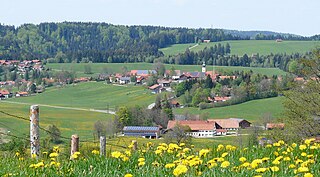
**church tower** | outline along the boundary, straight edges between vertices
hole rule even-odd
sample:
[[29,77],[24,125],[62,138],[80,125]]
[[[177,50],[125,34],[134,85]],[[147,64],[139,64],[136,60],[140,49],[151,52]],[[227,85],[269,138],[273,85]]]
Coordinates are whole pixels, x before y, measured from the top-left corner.
[[206,71],[206,65],[204,61],[203,60],[202,68],[202,72],[205,73]]

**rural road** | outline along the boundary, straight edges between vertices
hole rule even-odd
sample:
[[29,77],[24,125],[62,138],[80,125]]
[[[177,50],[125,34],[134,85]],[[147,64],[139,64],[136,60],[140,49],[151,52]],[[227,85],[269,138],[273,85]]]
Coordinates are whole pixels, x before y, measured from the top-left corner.
[[[58,106],[43,104],[37,104],[37,105],[45,107],[55,108],[60,109],[75,110],[84,111],[96,112],[112,114],[115,115],[115,111],[105,110],[90,109],[82,108],[68,107],[62,106]],[[24,103],[11,101],[1,100],[0,102],[2,102],[14,104],[28,105],[32,105],[32,103]]]

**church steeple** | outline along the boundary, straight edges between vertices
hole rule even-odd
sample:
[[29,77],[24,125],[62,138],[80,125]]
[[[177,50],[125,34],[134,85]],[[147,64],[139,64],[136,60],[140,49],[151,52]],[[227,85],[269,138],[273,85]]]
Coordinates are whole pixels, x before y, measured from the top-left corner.
[[203,61],[202,68],[202,72],[206,72],[206,66],[205,61]]

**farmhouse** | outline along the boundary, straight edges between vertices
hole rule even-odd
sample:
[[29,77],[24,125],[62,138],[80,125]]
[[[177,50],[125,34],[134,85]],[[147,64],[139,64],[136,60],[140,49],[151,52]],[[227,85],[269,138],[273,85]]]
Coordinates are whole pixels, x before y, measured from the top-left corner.
[[152,93],[157,94],[157,93],[161,93],[161,86],[157,84],[153,85],[148,88],[150,89]]
[[156,126],[153,127],[149,126],[125,126],[123,129],[123,135],[126,136],[136,136],[148,138],[153,138],[157,139],[159,137],[160,133],[160,127]]
[[231,97],[219,97],[218,96],[211,98],[212,97],[208,97],[208,101],[213,102],[222,102],[227,101],[231,99]]
[[12,92],[11,94],[8,90],[0,90],[0,94],[2,99],[6,99],[12,96]]
[[251,123],[248,121],[244,119],[236,118],[231,118],[227,119],[208,119],[209,122],[212,122],[210,121],[217,123],[221,128],[222,129],[228,131],[225,133],[229,134],[238,133],[236,132],[240,129],[244,129],[250,127]]
[[130,77],[120,77],[119,82],[121,84],[126,84],[130,83],[130,79],[131,81]]
[[182,120],[178,121],[174,120],[170,120],[168,123],[167,128],[168,130],[173,129],[176,125],[187,126],[190,128],[190,132],[185,132],[189,135],[196,138],[203,138],[212,137],[216,135],[216,133],[217,129],[221,129],[221,128],[217,123],[213,121],[197,120]]

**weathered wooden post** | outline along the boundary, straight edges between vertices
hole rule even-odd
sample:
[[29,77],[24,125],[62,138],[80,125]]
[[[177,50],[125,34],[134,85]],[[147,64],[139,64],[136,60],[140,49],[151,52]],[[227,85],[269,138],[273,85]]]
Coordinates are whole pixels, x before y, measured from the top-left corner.
[[30,135],[31,153],[31,157],[34,158],[35,156],[37,159],[40,153],[40,144],[39,127],[39,106],[37,105],[32,105],[30,108]]
[[133,146],[133,150],[136,151],[137,149],[137,141],[135,140],[132,141]]
[[71,157],[75,152],[79,152],[79,139],[78,135],[74,134],[76,135],[72,135],[71,138]]
[[104,136],[100,136],[100,156],[106,156],[106,137]]

